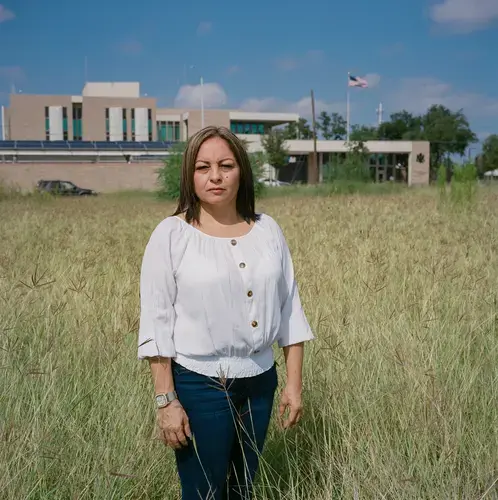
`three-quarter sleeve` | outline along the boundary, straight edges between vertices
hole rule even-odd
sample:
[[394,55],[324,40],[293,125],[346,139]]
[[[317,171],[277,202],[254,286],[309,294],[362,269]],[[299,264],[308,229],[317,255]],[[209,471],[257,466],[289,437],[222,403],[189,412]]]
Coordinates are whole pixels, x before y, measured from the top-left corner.
[[153,232],[145,248],[142,262],[140,280],[140,320],[138,340],[138,359],[158,356],[165,357],[176,357],[176,352],[173,337],[175,318],[174,302],[176,295],[176,285],[171,253],[171,230],[167,224],[160,224]]
[[281,310],[281,321],[278,336],[278,346],[283,347],[306,341],[313,340],[314,336],[302,307],[297,283],[295,278],[293,262],[289,248],[281,229],[277,227],[280,249],[282,256],[282,267],[284,278],[284,287],[283,300]]

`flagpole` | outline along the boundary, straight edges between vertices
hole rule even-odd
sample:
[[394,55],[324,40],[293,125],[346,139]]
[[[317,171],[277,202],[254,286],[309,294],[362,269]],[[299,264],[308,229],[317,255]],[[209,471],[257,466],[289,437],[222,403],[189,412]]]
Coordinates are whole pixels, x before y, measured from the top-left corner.
[[350,80],[350,72],[348,72],[347,91],[347,111],[346,109],[347,118],[346,116],[347,126],[346,124],[347,130],[346,139],[347,143],[349,143],[350,133],[350,84],[349,86]]
[[201,128],[204,128],[204,91],[203,87],[204,83],[203,81],[203,77],[200,78],[200,82],[201,102]]

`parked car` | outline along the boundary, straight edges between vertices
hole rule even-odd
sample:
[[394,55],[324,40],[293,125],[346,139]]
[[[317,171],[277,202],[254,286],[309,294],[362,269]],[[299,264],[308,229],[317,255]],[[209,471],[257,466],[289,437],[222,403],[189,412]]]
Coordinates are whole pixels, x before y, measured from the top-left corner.
[[45,192],[56,195],[71,196],[80,196],[97,195],[97,193],[93,190],[85,188],[82,188],[69,181],[61,180],[40,180],[37,184],[37,190],[41,192]]

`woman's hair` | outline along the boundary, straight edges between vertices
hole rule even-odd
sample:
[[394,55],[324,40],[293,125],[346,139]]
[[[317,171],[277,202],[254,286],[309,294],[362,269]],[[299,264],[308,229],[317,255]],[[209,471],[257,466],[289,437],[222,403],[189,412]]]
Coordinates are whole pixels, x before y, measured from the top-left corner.
[[241,217],[248,222],[258,220],[255,211],[255,203],[254,182],[250,160],[244,144],[238,137],[225,127],[208,126],[195,133],[188,141],[182,159],[179,202],[174,215],[184,214],[186,222],[190,223],[193,221],[199,223],[200,209],[200,202],[195,192],[194,179],[195,165],[200,147],[207,139],[218,137],[225,140],[233,154],[240,171],[240,181],[236,201],[236,210]]

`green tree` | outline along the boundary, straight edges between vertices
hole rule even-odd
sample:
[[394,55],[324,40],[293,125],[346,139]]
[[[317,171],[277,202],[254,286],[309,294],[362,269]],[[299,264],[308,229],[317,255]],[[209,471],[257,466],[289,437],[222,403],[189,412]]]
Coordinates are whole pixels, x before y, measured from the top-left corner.
[[343,116],[336,112],[329,114],[324,111],[322,111],[319,116],[317,122],[317,127],[319,131],[321,131],[322,136],[327,140],[341,140],[345,139],[347,132],[347,125],[346,121]]
[[498,134],[492,134],[484,141],[482,151],[481,162],[482,168],[482,172],[498,169]]
[[378,137],[382,140],[416,140],[420,138],[422,134],[422,120],[420,116],[416,116],[403,109],[402,111],[394,113],[390,115],[390,120],[381,124],[378,129]]
[[272,166],[277,169],[287,165],[289,153],[286,147],[286,136],[285,131],[278,129],[272,129],[266,136],[262,136],[261,141],[266,154],[267,161]]
[[317,128],[321,133],[324,139],[328,140],[332,139],[333,135],[332,128],[332,120],[328,113],[324,111],[322,111],[319,116],[317,122]]
[[355,142],[362,142],[372,140],[377,140],[378,136],[378,132],[376,127],[369,126],[363,125],[353,125],[350,135],[350,141]]
[[468,121],[462,110],[454,112],[442,105],[433,105],[428,110],[421,118],[422,132],[419,139],[424,139],[430,141],[431,163],[431,171],[434,174],[445,157],[454,154],[464,155],[469,145],[477,141],[477,137],[471,129]]
[[284,129],[284,133],[285,139],[289,140],[300,139],[311,139],[313,135],[309,124],[306,119],[300,118],[298,122],[292,122],[287,125]]

